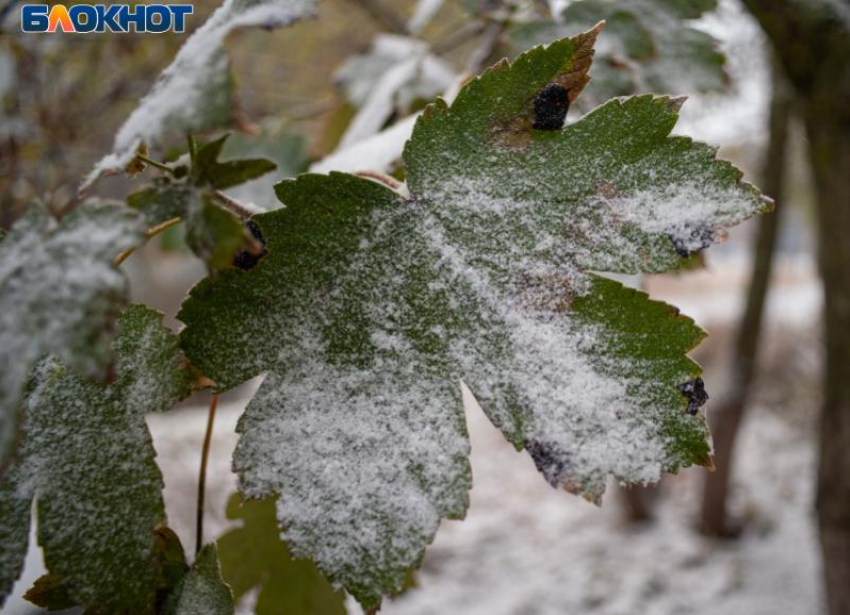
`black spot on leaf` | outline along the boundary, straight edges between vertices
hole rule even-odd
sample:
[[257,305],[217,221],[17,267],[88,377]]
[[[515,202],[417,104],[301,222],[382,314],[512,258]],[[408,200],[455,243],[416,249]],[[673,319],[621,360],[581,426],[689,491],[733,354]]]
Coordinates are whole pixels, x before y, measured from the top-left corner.
[[709,247],[715,239],[717,235],[716,231],[712,228],[704,225],[696,225],[689,223],[685,223],[681,228],[674,231],[669,232],[668,236],[672,242],[676,253],[683,258],[686,258],[697,252]]
[[536,466],[550,485],[554,487],[558,487],[566,473],[568,466],[568,455],[551,444],[538,441],[528,441],[525,446]]
[[680,385],[680,389],[688,401],[687,412],[692,415],[696,415],[699,408],[703,406],[707,401],[709,397],[705,389],[704,382],[699,376]]
[[262,234],[259,226],[255,221],[248,219],[245,223],[246,228],[259,245],[260,250],[251,250],[247,248],[243,248],[236,253],[233,259],[233,265],[238,268],[245,270],[249,270],[255,267],[261,258],[267,254],[267,250],[265,248],[266,242]]
[[543,130],[558,130],[563,127],[569,108],[569,91],[561,85],[555,84],[548,84],[539,91],[535,97],[533,102],[534,118],[533,128]]

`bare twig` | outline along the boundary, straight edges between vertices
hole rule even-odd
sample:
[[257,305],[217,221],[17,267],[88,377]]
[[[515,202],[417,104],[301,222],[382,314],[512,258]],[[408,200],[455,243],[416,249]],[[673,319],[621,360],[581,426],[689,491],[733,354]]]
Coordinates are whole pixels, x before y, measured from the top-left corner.
[[[179,216],[161,223],[149,229],[145,232],[146,241],[172,227],[178,224],[183,220]],[[124,250],[117,256],[114,262],[115,266],[120,266],[129,256],[135,252],[137,248],[133,247]]]
[[142,154],[137,153],[135,158],[145,163],[146,164],[173,175],[175,170],[165,164],[152,159]]
[[232,199],[220,191],[217,190],[213,192],[213,196],[218,203],[236,215],[244,219],[249,218],[255,213],[251,211],[239,202]]
[[218,394],[211,394],[206,431],[203,443],[199,475],[196,515],[196,555],[199,553],[203,545],[203,523],[205,507],[205,496],[206,474],[214,423],[218,400]]

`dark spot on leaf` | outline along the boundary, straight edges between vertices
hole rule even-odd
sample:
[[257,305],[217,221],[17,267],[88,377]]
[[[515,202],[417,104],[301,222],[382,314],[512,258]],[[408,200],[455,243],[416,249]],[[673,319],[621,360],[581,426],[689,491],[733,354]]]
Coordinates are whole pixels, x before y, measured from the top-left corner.
[[685,258],[710,246],[717,236],[715,229],[704,225],[696,225],[689,223],[685,223],[681,228],[668,233],[668,236],[672,242],[676,252],[680,257]]
[[533,128],[543,130],[560,130],[563,126],[570,106],[569,91],[561,85],[552,83],[547,85],[538,92],[533,101],[534,117]]
[[692,415],[696,415],[699,408],[703,406],[707,401],[709,397],[705,389],[704,382],[699,376],[680,385],[680,389],[688,401],[687,412]]
[[246,228],[254,239],[259,244],[260,250],[252,250],[245,248],[239,250],[233,258],[233,265],[240,269],[249,270],[255,267],[261,258],[267,254],[267,250],[265,248],[266,242],[262,234],[259,226],[255,221],[248,219],[245,223]]
[[538,441],[529,441],[524,445],[536,466],[550,485],[557,488],[562,481],[568,467],[568,455],[555,446],[551,444]]

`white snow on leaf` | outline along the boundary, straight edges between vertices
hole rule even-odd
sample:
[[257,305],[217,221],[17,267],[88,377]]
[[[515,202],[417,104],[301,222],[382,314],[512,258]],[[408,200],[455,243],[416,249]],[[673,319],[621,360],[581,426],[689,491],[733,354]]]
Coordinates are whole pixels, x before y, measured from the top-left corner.
[[103,376],[111,353],[112,323],[122,302],[126,300],[128,289],[126,277],[113,264],[114,257],[123,250],[138,245],[144,236],[141,216],[127,208],[88,202],[57,221],[41,206],[33,206],[0,243],[0,457],[4,457],[15,439],[18,408],[24,385],[35,362],[48,353],[56,354],[87,377]]
[[[461,518],[468,500],[469,478],[467,464],[458,462],[470,453],[464,430],[446,416],[457,411],[461,395],[456,383],[428,376],[414,365],[391,360],[360,369],[306,361],[293,373],[268,375],[239,424],[241,436],[234,458],[234,468],[239,474],[242,494],[259,498],[271,493],[285,494],[277,502],[279,519],[285,520],[284,536],[296,556],[311,557],[332,580],[373,600],[377,591],[399,591],[404,585],[406,570],[417,564],[425,545],[431,542],[442,517]],[[373,395],[376,390],[383,392],[384,403]]]
[[312,15],[316,5],[315,0],[226,0],[203,25],[190,36],[173,61],[162,73],[150,91],[119,130],[116,136],[112,153],[101,160],[83,182],[82,189],[88,187],[104,173],[119,172],[132,161],[139,146],[156,144],[166,133],[202,130],[213,124],[226,122],[230,113],[229,80],[229,65],[224,44],[225,38],[234,30],[245,27],[280,28]]
[[[154,605],[159,568],[154,559],[156,541],[153,530],[165,521],[161,491],[163,486],[144,416],[146,412],[167,410],[190,393],[195,373],[185,369],[185,360],[177,348],[177,337],[162,325],[162,314],[144,306],[134,305],[123,310],[117,326],[121,333],[113,345],[116,357],[114,381],[107,384],[93,383],[80,378],[53,356],[41,361],[34,371],[23,407],[24,426],[19,461],[11,480],[17,484],[15,494],[8,493],[9,483],[0,486],[0,511],[20,506],[22,498],[37,498],[38,536],[50,574],[66,582],[70,596],[81,606],[96,606],[108,612],[145,612]],[[28,506],[19,515],[29,518]]]

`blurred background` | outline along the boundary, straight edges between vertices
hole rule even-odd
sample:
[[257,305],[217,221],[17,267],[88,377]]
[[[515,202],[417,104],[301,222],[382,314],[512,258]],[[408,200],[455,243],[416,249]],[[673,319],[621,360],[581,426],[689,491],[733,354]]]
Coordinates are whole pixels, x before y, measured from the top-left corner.
[[[279,171],[228,192],[231,197],[260,209],[276,207],[271,184],[307,169],[376,170],[404,178],[398,159],[414,115],[438,95],[450,96],[468,75],[537,44],[583,31],[604,17],[609,23],[599,40],[591,83],[569,115],[571,121],[612,96],[649,92],[689,96],[676,132],[713,144],[777,202],[776,213],[744,223],[685,272],[626,280],[691,315],[710,335],[693,355],[706,368],[707,407],[715,438],[717,473],[692,468],[653,487],[624,490],[612,484],[601,509],[544,483],[527,455],[516,453],[470,398],[466,406],[473,447],[474,490],[466,522],[444,522],[413,587],[381,610],[388,615],[635,615],[773,615],[843,613],[828,601],[815,503],[819,452],[818,418],[825,400],[824,290],[818,270],[817,187],[810,163],[811,127],[797,77],[775,53],[757,18],[759,2],[731,0],[585,0],[560,2],[493,0],[321,0],[317,18],[283,30],[236,32],[228,42],[234,80],[233,132],[224,156],[262,155],[276,160]],[[0,227],[7,229],[35,198],[59,212],[73,197],[82,178],[110,148],[114,134],[188,35],[21,35],[15,1],[0,6]],[[187,545],[193,542],[196,486],[207,399],[201,396],[149,421],[165,480],[169,522]],[[189,287],[207,274],[204,265],[186,249],[179,229],[171,229],[127,260],[135,298],[166,312],[168,325],[180,328],[174,316]],[[235,422],[258,383],[252,382],[223,396],[213,442],[208,491],[208,536],[226,531],[225,504],[236,485],[228,463],[236,441]],[[4,612],[17,615],[40,612],[19,597],[44,570],[36,547]],[[142,182],[111,176],[98,184],[97,195],[122,200]],[[188,29],[197,28],[218,3],[197,1]],[[162,159],[179,154],[180,141],[155,153]],[[243,613],[253,613],[250,593],[239,603]],[[350,600],[349,613],[361,612]]]

